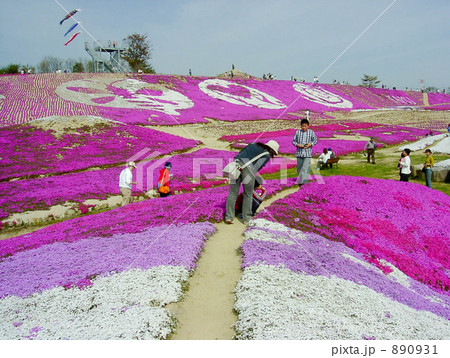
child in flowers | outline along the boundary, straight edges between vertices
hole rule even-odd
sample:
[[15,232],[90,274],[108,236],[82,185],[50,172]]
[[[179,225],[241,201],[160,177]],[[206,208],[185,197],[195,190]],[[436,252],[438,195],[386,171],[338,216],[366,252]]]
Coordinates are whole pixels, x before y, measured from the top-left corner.
[[160,197],[166,197],[170,195],[171,194],[170,185],[170,179],[172,178],[172,174],[170,174],[170,169],[171,171],[172,166],[171,162],[166,162],[164,167],[160,172],[160,177],[159,177],[157,186]]
[[137,183],[132,181],[133,177],[132,172],[135,167],[136,169],[136,163],[131,161],[127,163],[127,167],[120,172],[119,182],[119,186],[122,196],[122,206],[129,204],[131,201],[131,196],[132,184],[136,184]]
[[243,148],[234,159],[239,165],[243,166],[250,161],[250,164],[242,168],[240,176],[236,179],[230,181],[230,186],[226,204],[225,224],[232,224],[235,216],[235,204],[240,190],[241,182],[244,189],[243,195],[242,214],[242,221],[246,226],[251,218],[252,210],[252,198],[257,172],[267,164],[271,158],[278,154],[279,145],[275,140],[270,140],[265,144],[258,142],[252,143]]
[[428,188],[432,188],[432,184],[431,180],[432,176],[432,166],[434,166],[434,159],[432,155],[431,156],[432,153],[430,149],[426,149],[425,151],[426,157],[425,163],[424,163],[423,167],[425,171],[425,175],[426,185]]
[[[263,178],[258,175],[255,179],[255,181],[252,199],[252,216],[254,216],[255,215],[257,210],[266,196],[266,189],[262,186]],[[243,193],[240,193],[236,200],[235,209],[236,213],[239,214],[242,212],[243,197]]]
[[409,177],[411,173],[411,160],[409,156],[410,152],[410,149],[406,148],[405,148],[403,152],[404,156],[403,161],[401,160],[399,161],[400,171],[400,181],[408,182],[409,181]]
[[299,186],[307,183],[310,172],[311,161],[312,153],[312,147],[317,144],[317,137],[315,133],[309,128],[310,122],[306,119],[302,119],[301,124],[301,129],[297,130],[294,136],[292,143],[296,148],[297,168],[298,178],[298,182]]

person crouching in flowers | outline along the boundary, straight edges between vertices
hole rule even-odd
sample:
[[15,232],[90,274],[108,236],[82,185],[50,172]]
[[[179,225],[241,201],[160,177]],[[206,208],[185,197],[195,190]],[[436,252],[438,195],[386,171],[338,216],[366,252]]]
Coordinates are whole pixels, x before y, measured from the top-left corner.
[[160,172],[160,177],[159,177],[157,186],[160,197],[166,197],[170,195],[171,195],[170,184],[170,179],[172,178],[172,174],[170,174],[170,173],[172,166],[170,162],[166,162],[164,167]]
[[[265,198],[267,193],[265,188],[262,186],[263,180],[262,176],[257,175],[255,179],[254,190],[253,188],[252,197],[252,216],[255,216],[257,210],[260,206],[262,202]],[[238,197],[237,198],[235,205],[235,210],[237,214],[241,214],[242,210],[243,198],[243,193],[240,193]]]
[[430,149],[425,149],[426,158],[425,162],[423,166],[425,173],[426,186],[429,188],[432,188],[432,168],[434,165],[434,159],[432,155],[431,156],[432,153]]
[[239,152],[234,159],[240,166],[245,166],[241,171],[240,176],[236,179],[230,181],[229,193],[227,199],[226,205],[225,224],[232,224],[235,216],[235,205],[242,183],[244,191],[243,194],[242,217],[242,222],[247,225],[252,215],[252,198],[255,180],[258,171],[262,169],[269,161],[273,157],[278,154],[279,145],[275,140],[270,140],[265,144],[257,142],[248,145]]

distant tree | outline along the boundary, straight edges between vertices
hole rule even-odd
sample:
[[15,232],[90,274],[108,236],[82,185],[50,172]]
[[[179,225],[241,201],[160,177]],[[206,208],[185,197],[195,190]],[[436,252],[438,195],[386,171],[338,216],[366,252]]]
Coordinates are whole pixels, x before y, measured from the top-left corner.
[[16,74],[20,71],[18,70],[24,67],[23,66],[18,64],[9,64],[8,66],[1,68],[0,69],[0,74]]
[[381,80],[378,80],[377,76],[373,76],[365,74],[363,78],[361,78],[362,82],[362,86],[371,88],[373,87],[377,87],[380,81]]
[[73,66],[72,68],[72,72],[75,73],[79,73],[84,72],[84,67],[82,62],[76,62]]
[[439,89],[433,86],[431,86],[424,89],[424,91],[428,93],[429,92],[435,92]]
[[37,68],[38,72],[43,73],[53,73],[57,71],[55,70],[63,70],[64,64],[64,60],[54,57],[50,56],[46,56],[37,66]]
[[147,35],[142,35],[135,33],[124,39],[124,42],[126,50],[122,53],[122,58],[127,61],[130,67],[134,72],[138,72],[140,70],[145,73],[156,73],[152,67],[149,62],[151,58],[152,49],[150,44],[147,39]]

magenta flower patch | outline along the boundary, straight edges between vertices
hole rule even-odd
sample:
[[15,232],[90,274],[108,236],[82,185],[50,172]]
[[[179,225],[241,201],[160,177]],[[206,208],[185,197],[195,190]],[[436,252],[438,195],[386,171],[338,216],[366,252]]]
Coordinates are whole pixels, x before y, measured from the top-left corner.
[[448,292],[450,283],[449,264],[450,248],[448,244],[448,227],[450,227],[450,198],[442,193],[417,184],[368,178],[335,176],[324,178],[326,184],[312,183],[306,185],[296,193],[278,201],[258,216],[284,223],[291,227],[306,231],[311,231],[332,240],[343,242],[352,249],[364,255],[370,262],[378,264],[378,260],[383,259],[391,263],[410,277],[423,283],[438,291]]

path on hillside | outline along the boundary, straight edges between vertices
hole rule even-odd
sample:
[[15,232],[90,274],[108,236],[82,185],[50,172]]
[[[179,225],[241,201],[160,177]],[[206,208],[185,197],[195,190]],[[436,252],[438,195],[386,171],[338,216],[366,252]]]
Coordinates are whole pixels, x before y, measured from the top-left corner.
[[[192,277],[189,278],[189,287],[181,302],[166,306],[178,319],[178,324],[171,339],[176,340],[227,340],[232,339],[235,333],[233,326],[237,319],[236,315],[233,310],[235,301],[234,289],[242,274],[241,266],[242,260],[238,250],[244,242],[243,232],[246,227],[236,219],[232,225],[227,225],[223,223],[216,224],[217,232],[207,240],[201,257],[198,261],[198,265]],[[268,206],[274,201],[299,190],[295,187],[283,191],[263,202],[262,209]]]

